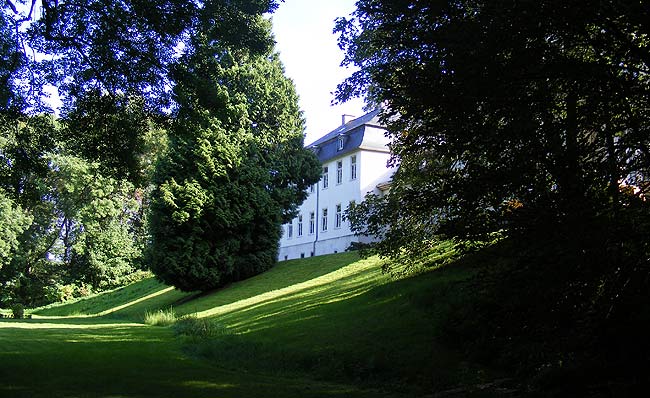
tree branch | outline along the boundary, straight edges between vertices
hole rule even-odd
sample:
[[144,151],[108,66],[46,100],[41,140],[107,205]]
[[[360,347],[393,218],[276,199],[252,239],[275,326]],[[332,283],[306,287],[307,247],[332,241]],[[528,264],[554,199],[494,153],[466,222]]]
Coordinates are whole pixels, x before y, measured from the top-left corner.
[[8,0],[5,0],[5,2],[12,10],[14,14],[18,14],[18,12],[15,6],[12,1]]

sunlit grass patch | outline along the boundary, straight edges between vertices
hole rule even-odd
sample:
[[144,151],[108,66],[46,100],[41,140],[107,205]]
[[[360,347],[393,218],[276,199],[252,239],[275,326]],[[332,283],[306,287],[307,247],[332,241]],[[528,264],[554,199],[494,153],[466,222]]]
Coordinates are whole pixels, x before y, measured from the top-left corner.
[[168,308],[178,301],[192,295],[188,293],[184,293],[150,278],[122,288],[62,304],[51,305],[33,310],[32,313],[40,317],[104,317],[109,316],[116,319],[127,319],[132,321],[141,320],[145,311],[156,311],[162,308]]
[[[227,369],[219,365],[189,357],[181,351],[181,344],[190,340],[177,338],[171,328],[159,328],[118,324],[95,328],[90,325],[73,325],[63,328],[49,320],[37,323],[43,328],[26,329],[10,327],[0,329],[0,397],[23,398],[68,398],[72,397],[99,398],[115,397],[130,398],[222,397],[245,398],[270,397],[333,398],[372,398],[378,396],[372,391],[365,391],[353,385],[318,382],[310,378],[282,378]],[[0,324],[14,324],[18,322],[1,320]],[[392,397],[382,393],[383,398]]]
[[151,326],[169,326],[175,324],[177,320],[176,312],[171,307],[167,309],[162,309],[155,311],[145,311],[144,316],[144,323]]
[[[469,379],[473,382],[481,378],[472,365],[461,363],[455,355],[436,340],[440,325],[440,315],[450,299],[458,300],[462,291],[453,287],[471,277],[473,271],[466,267],[456,268],[452,265],[419,274],[406,273],[390,275],[382,272],[383,261],[377,257],[362,259],[354,252],[284,262],[265,274],[231,285],[226,288],[176,306],[178,313],[194,312],[200,319],[208,318],[224,325],[228,332],[217,337],[187,342],[186,349],[194,355],[210,359],[228,368],[275,374],[305,374],[329,380],[343,380],[371,385],[389,385],[403,380],[423,378],[425,385],[448,388]],[[453,250],[453,245],[445,245],[435,255],[445,255]],[[435,379],[427,380],[427,374],[436,374]]]
[[[204,298],[205,302],[212,302],[216,304],[222,301],[222,295],[226,295],[232,300],[222,305],[216,305],[206,310],[197,312],[197,316],[202,317],[221,316],[232,313],[234,316],[261,312],[267,317],[273,313],[266,313],[264,309],[271,305],[286,303],[283,312],[292,311],[293,305],[298,300],[302,311],[312,305],[321,305],[347,299],[363,293],[372,286],[388,282],[391,278],[381,273],[378,258],[359,260],[356,254],[341,256],[340,260],[346,264],[336,267],[332,271],[309,279],[285,286],[281,281],[281,276],[291,274],[295,269],[286,269],[276,272],[278,280],[274,285],[267,280],[250,279],[246,284],[234,285],[226,291]],[[249,296],[245,290],[256,284],[261,285],[267,289],[255,295]]]
[[[462,286],[474,271],[454,264],[415,277],[403,275],[396,277],[382,272],[382,260],[376,257],[361,259],[355,252],[282,262],[268,272],[214,291],[201,294],[183,293],[152,280],[147,280],[78,304],[42,310],[67,314],[59,317],[41,315],[16,327],[16,320],[0,328],[0,342],[12,352],[43,356],[45,361],[54,361],[63,356],[85,361],[93,358],[87,372],[104,376],[106,385],[88,378],[62,396],[171,397],[168,368],[182,368],[185,373],[176,396],[222,396],[224,391],[188,391],[194,388],[215,388],[228,385],[230,397],[283,396],[319,397],[332,396],[391,396],[396,388],[409,396],[485,380],[476,366],[465,362],[438,341],[441,315],[452,302],[463,302]],[[196,379],[187,363],[215,366],[207,373],[233,372],[222,380]],[[142,357],[147,364],[153,360],[158,367],[141,376],[147,385],[140,388],[128,372],[134,363],[143,363]],[[43,381],[43,392],[48,385],[67,386],[84,377],[85,367],[61,383],[61,374]],[[122,376],[133,394],[124,394],[111,383]],[[243,392],[261,378],[269,378],[269,385],[250,393]],[[325,380],[343,385],[316,392],[313,387]],[[300,392],[282,395],[275,390],[286,387],[294,382]],[[5,354],[6,363],[30,358]],[[132,326],[144,320],[148,325],[173,325],[159,328]],[[29,397],[51,397],[29,390]],[[86,395],[88,388],[95,388],[102,393]],[[376,387],[388,391],[386,395],[373,392]],[[25,368],[43,365],[30,362]],[[197,384],[182,384],[193,379]],[[30,381],[25,379],[23,385],[30,386]],[[447,247],[439,250],[445,255]]]

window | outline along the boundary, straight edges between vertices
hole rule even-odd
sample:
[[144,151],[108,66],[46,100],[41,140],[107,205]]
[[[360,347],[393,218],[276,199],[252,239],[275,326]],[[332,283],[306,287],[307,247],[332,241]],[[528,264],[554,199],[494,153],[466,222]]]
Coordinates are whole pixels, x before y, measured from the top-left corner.
[[310,235],[315,233],[315,214],[314,212],[310,212],[310,216],[309,233]]
[[288,229],[287,238],[290,239],[292,238],[293,234],[293,224],[291,223],[289,224],[288,225]]
[[336,181],[337,184],[341,184],[343,179],[342,177],[343,173],[343,162],[341,161],[337,161]]
[[343,137],[339,137],[338,139],[337,150],[339,151],[343,149],[344,147],[344,139]]
[[301,213],[298,217],[298,231],[297,233],[299,237],[303,235],[303,217]]
[[336,212],[335,216],[336,216],[335,222],[335,226],[336,228],[340,228],[341,227],[342,219],[342,209],[341,204],[337,204],[336,207]]
[[323,168],[322,175],[322,179],[323,189],[329,188],[328,187],[329,184],[328,179],[328,167],[326,166],[324,167]]
[[351,180],[355,180],[357,177],[357,159],[356,155],[352,155],[350,159],[351,163],[350,164],[350,178]]
[[311,194],[312,193],[313,193],[315,189],[315,184],[311,184],[309,189]]
[[327,220],[328,222],[328,209],[326,208],[325,207],[322,211],[322,231],[327,231],[328,227]]

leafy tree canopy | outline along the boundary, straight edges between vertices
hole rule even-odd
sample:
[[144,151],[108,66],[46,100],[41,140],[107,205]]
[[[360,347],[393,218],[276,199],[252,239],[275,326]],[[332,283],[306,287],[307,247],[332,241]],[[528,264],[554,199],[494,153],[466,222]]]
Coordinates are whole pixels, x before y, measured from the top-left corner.
[[32,220],[30,216],[24,212],[21,208],[16,206],[4,193],[0,187],[0,269],[5,265],[10,263],[13,254],[19,246],[19,238],[23,231],[28,227]]
[[[68,151],[86,159],[99,162],[103,174],[113,176],[118,179],[126,179],[139,186],[146,185],[148,176],[147,163],[156,149],[146,145],[149,139],[148,134],[159,125],[164,125],[164,121],[148,112],[141,97],[128,97],[121,95],[103,95],[97,92],[89,92],[77,101],[76,107],[67,114],[63,121],[63,125],[58,138]],[[158,135],[165,135],[160,130]]]
[[[74,275],[73,281],[104,289],[133,268],[145,243],[151,243],[149,260],[161,279],[186,290],[207,289],[266,270],[275,263],[280,223],[292,217],[298,204],[305,198],[305,188],[318,178],[317,158],[303,148],[303,124],[292,82],[286,78],[277,56],[272,54],[273,40],[265,13],[273,11],[279,2],[272,0],[165,0],[161,2],[89,0],[72,1],[42,0],[7,0],[2,7],[0,79],[8,84],[0,93],[0,110],[7,144],[0,170],[0,181],[9,201],[2,206],[9,214],[28,209],[34,220],[24,233],[18,252],[0,280],[17,297],[36,297],[41,282]],[[51,113],[43,97],[53,85],[62,99],[61,120],[27,114]],[[145,238],[148,192],[153,190],[151,239]],[[17,224],[3,233],[15,235],[23,228]]]
[[459,335],[462,346],[486,347],[492,358],[528,369],[553,369],[564,375],[557,387],[564,393],[571,383],[596,383],[616,379],[630,385],[646,379],[649,347],[646,338],[650,316],[648,311],[650,208],[650,18],[650,3],[637,0],[592,1],[536,0],[501,0],[417,1],[359,0],[352,18],[338,20],[337,27],[347,63],[360,67],[337,91],[340,100],[361,94],[384,106],[384,119],[391,130],[393,163],[399,167],[387,197],[372,196],[348,212],[355,230],[384,238],[377,248],[382,255],[405,258],[412,265],[414,255],[431,254],[432,242],[441,237],[454,237],[461,243],[485,242],[498,233],[508,238],[483,253],[501,260],[474,280],[472,286],[484,304],[471,310],[462,305],[450,325],[470,333]]
[[278,4],[271,0],[210,0],[199,2],[180,0],[157,1],[155,5],[143,0],[126,0],[122,1],[98,0],[60,1],[56,0],[6,0],[2,9],[1,29],[3,36],[0,47],[3,51],[0,67],[0,77],[12,85],[14,89],[1,97],[6,107],[42,109],[41,97],[45,83],[57,87],[65,105],[71,107],[80,96],[89,91],[142,96],[151,107],[158,109],[169,107],[171,89],[176,83],[169,75],[169,71],[183,55],[195,52],[190,39],[201,31],[209,31],[221,42],[257,49],[265,49],[273,43],[256,22],[258,16],[275,8]]
[[142,193],[126,180],[103,175],[99,164],[63,152],[56,138],[60,136],[60,127],[51,116],[2,118],[0,141],[0,231],[2,243],[0,247],[0,306],[17,301],[27,305],[44,304],[60,297],[61,289],[85,286],[86,292],[119,286],[125,278],[142,266],[140,261],[144,237],[140,226],[143,206]]
[[[346,62],[361,68],[337,89],[340,101],[356,95],[366,95],[374,102],[384,104],[384,117],[392,133],[393,162],[399,166],[389,197],[376,203],[367,202],[359,221],[359,231],[378,232],[389,238],[386,249],[394,251],[408,240],[420,240],[438,234],[476,239],[498,230],[518,231],[551,224],[578,227],[578,220],[616,210],[628,201],[618,185],[629,183],[647,195],[650,160],[650,57],[650,28],[648,3],[630,0],[608,2],[574,1],[399,1],[359,0],[353,17],[337,21],[340,46],[346,50]],[[366,228],[363,218],[376,212],[382,216],[372,218],[380,223]]]

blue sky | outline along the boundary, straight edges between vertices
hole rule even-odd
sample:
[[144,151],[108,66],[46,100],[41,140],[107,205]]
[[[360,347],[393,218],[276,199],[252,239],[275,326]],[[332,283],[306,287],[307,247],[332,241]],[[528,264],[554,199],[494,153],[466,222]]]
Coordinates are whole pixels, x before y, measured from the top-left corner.
[[355,0],[329,0],[325,1],[309,0],[284,0],[272,16],[274,33],[277,43],[276,48],[285,67],[286,75],[294,80],[300,99],[300,105],[306,119],[306,145],[340,125],[342,113],[362,116],[363,101],[356,100],[340,105],[330,106],[336,86],[353,72],[340,66],[344,54],[337,46],[337,36],[332,33],[335,18],[349,15],[355,8]]

